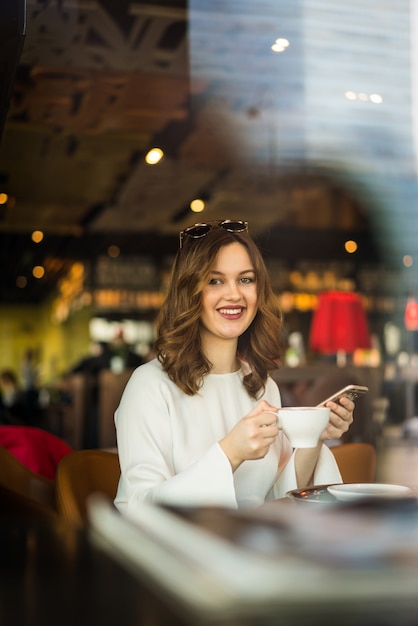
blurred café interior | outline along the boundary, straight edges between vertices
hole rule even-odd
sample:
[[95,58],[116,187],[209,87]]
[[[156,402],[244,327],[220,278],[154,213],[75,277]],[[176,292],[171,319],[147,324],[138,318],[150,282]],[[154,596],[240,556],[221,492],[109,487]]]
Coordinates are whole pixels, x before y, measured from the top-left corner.
[[11,385],[32,394],[32,410],[12,415],[11,423],[40,427],[66,443],[72,450],[116,448],[113,414],[132,370],[153,356],[154,323],[177,247],[179,231],[193,223],[227,218],[246,220],[266,260],[285,322],[284,352],[274,376],[286,405],[315,405],[348,383],[367,385],[370,393],[356,400],[355,421],[346,441],[371,443],[377,452],[377,480],[418,487],[418,198],[417,178],[418,12],[417,1],[237,0],[6,0],[0,9],[0,220],[0,384],[4,409]]
[[[12,370],[20,386],[26,384],[23,367],[35,367],[44,423],[76,448],[114,446],[113,412],[132,368],[152,355],[153,321],[160,305],[181,229],[195,222],[223,218],[247,220],[267,262],[285,320],[287,347],[276,375],[286,404],[320,401],[348,382],[370,386],[367,398],[359,398],[352,438],[379,443],[383,423],[402,436],[406,420],[415,417],[418,348],[415,316],[406,324],[406,306],[413,307],[417,281],[416,97],[413,4],[402,1],[392,8],[376,1],[370,9],[343,5],[336,11],[324,1],[314,8],[311,2],[266,2],[257,14],[254,2],[225,2],[217,9],[204,0],[171,0],[146,3],[102,0],[89,4],[27,0],[25,34],[3,47],[9,62],[10,98],[0,145],[1,335],[0,370]],[[332,306],[330,323],[312,320],[331,297],[345,300]],[[346,319],[344,301],[355,314]]]

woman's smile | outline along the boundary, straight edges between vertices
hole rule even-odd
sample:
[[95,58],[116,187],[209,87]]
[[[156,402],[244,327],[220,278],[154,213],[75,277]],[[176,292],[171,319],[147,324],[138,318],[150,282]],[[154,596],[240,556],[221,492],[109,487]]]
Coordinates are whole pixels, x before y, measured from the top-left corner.
[[238,319],[242,315],[245,310],[245,308],[244,307],[240,307],[228,308],[225,307],[223,308],[218,309],[219,313],[224,317],[230,319]]

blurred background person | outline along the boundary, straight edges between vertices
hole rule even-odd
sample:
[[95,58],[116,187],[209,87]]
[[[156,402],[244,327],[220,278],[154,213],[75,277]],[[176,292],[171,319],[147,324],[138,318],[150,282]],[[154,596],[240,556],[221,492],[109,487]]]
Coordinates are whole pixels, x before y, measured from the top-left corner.
[[0,390],[1,394],[0,403],[0,424],[24,424],[30,422],[30,416],[28,412],[28,408],[25,401],[25,396],[23,391],[19,385],[16,373],[11,369],[3,369],[0,373]]

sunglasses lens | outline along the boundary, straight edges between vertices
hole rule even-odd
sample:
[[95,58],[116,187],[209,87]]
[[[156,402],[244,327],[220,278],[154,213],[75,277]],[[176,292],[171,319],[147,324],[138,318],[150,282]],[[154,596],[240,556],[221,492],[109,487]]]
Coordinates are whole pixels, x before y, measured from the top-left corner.
[[219,225],[226,230],[233,232],[241,232],[247,230],[248,226],[247,222],[240,220],[232,221],[234,220],[225,220]]
[[192,238],[199,238],[204,236],[210,231],[211,227],[209,224],[198,224],[188,228],[184,231],[184,234]]

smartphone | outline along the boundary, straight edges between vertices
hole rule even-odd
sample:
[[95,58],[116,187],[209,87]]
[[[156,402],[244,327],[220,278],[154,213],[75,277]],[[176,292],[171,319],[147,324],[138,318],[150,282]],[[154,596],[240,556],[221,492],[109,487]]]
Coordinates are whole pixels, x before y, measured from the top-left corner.
[[316,406],[321,406],[325,405],[329,401],[337,402],[343,395],[353,400],[359,396],[364,394],[370,389],[366,386],[362,386],[353,384],[351,384],[341,389],[331,396]]

